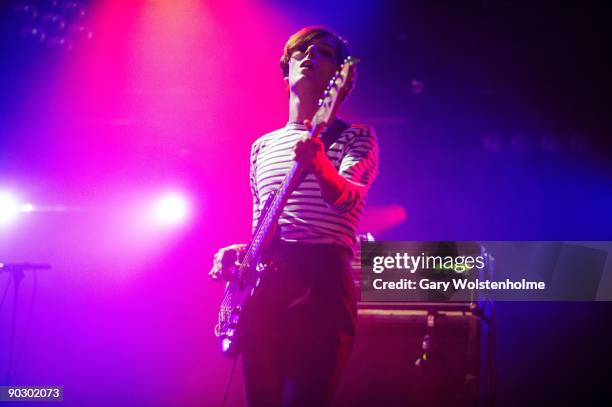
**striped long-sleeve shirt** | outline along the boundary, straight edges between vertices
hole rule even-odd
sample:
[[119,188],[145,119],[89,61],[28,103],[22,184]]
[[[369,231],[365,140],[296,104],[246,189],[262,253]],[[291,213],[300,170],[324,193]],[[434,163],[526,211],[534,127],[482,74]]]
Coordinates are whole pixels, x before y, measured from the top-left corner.
[[[343,245],[352,251],[355,243],[356,228],[363,209],[366,194],[378,172],[378,148],[376,136],[373,129],[368,125],[353,124],[340,135],[327,151],[327,155],[341,175],[348,180],[347,186],[336,201],[330,204],[323,199],[318,182],[313,173],[308,173],[296,190],[291,194],[279,220],[280,238],[285,241],[313,243],[329,243]],[[301,124],[289,123],[284,127],[262,136],[252,144],[250,159],[250,184],[253,197],[253,230],[257,225],[263,206],[270,194],[276,190],[293,164],[295,144],[307,134],[307,129]]]

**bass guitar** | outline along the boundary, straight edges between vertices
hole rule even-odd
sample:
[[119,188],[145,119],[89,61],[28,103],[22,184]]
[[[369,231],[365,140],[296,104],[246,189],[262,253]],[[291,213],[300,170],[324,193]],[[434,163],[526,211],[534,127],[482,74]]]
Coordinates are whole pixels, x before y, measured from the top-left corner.
[[[266,272],[273,272],[271,264],[264,259],[264,250],[274,234],[279,217],[290,195],[301,181],[304,169],[296,162],[285,177],[276,191],[269,196],[262,209],[260,218],[250,242],[246,247],[243,258],[237,263],[234,251],[234,258],[224,259],[222,263],[230,263],[229,271],[224,270],[222,277],[227,281],[223,298],[219,309],[218,320],[214,330],[215,334],[220,340],[222,353],[227,357],[234,358],[240,354],[240,320],[245,308],[249,306],[249,301],[255,292]],[[358,61],[354,58],[348,57],[332,78],[318,104],[318,108],[311,122],[309,137],[320,137],[321,133],[327,128],[330,121],[335,115],[341,97],[346,90],[353,68]]]

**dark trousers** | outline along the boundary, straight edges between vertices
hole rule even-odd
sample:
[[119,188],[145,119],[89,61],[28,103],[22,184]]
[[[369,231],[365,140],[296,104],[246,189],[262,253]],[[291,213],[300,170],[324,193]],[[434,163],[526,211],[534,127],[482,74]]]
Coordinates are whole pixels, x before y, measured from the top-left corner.
[[350,252],[342,247],[333,245],[293,243],[279,243],[272,252],[273,261],[276,267],[263,277],[261,285],[248,305],[243,316],[243,366],[248,404],[252,407],[299,406],[326,406],[330,405],[342,371],[349,357],[355,332],[356,306],[354,287],[350,266]]

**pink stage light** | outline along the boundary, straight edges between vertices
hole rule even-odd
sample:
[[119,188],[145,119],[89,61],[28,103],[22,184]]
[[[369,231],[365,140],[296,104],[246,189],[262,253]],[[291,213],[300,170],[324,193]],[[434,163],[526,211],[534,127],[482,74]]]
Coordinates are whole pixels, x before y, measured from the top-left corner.
[[31,203],[24,203],[20,205],[20,211],[23,212],[27,213],[32,212],[36,210],[36,207]]
[[164,225],[175,225],[184,223],[188,217],[189,211],[189,207],[188,200],[183,195],[176,193],[168,193],[160,198],[156,203],[154,209],[155,220]]
[[14,220],[17,216],[19,211],[19,205],[16,197],[12,194],[8,192],[0,192],[0,225],[7,224]]

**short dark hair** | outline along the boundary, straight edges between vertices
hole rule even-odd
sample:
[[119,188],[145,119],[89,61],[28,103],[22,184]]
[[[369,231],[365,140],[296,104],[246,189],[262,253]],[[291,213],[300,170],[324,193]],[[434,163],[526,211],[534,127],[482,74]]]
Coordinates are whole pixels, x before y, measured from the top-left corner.
[[[321,26],[307,26],[298,31],[289,38],[284,47],[283,54],[280,60],[280,66],[283,77],[287,77],[289,72],[289,61],[293,53],[300,48],[306,48],[315,40],[325,37],[331,37],[336,57],[336,63],[339,68],[349,55],[348,44],[346,40],[333,32]],[[356,73],[353,67],[353,73],[346,88],[348,90],[343,94],[346,97],[354,85],[354,80]]]

